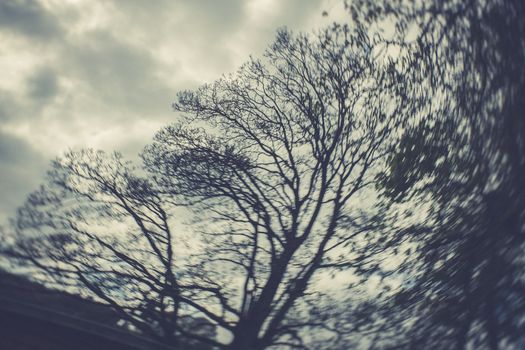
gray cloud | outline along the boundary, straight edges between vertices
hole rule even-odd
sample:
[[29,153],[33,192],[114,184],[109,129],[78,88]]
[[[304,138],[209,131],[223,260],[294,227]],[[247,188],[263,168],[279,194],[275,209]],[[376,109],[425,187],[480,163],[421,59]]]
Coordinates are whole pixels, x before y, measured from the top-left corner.
[[110,1],[81,0],[73,2],[59,1],[43,2],[24,0],[0,0],[0,49],[5,76],[0,85],[0,219],[22,203],[23,197],[41,182],[47,160],[70,148],[90,147],[121,150],[128,156],[136,155],[160,127],[176,118],[170,107],[177,91],[194,88],[203,83],[212,81],[224,73],[232,72],[252,54],[259,55],[271,42],[277,28],[286,25],[293,29],[311,29],[320,18],[324,3],[331,0],[160,0],[148,2],[142,0]]
[[117,107],[119,111],[156,113],[169,110],[169,98],[171,90],[156,74],[158,64],[155,59],[145,47],[137,47],[120,40],[112,34],[104,31],[96,31],[85,35],[82,39],[65,48],[63,55],[65,73],[72,79],[87,89],[91,95],[95,96],[111,108]]
[[48,104],[52,103],[54,99],[60,91],[59,81],[56,72],[49,67],[39,67],[30,72],[28,76],[24,78],[24,88],[20,91],[12,91],[4,88],[0,88],[0,121],[9,124],[15,124],[39,117],[43,108]]
[[129,0],[124,2],[118,1],[114,1],[115,7],[127,16],[133,15],[134,20],[143,23],[147,23],[156,24],[154,32],[161,33],[163,27],[169,26],[170,22],[182,21],[188,25],[187,29],[197,34],[201,33],[207,36],[214,35],[221,36],[225,33],[230,32],[236,29],[243,19],[243,5],[247,0],[201,0],[183,1],[161,0],[146,4],[141,0]]
[[2,198],[0,201],[0,221],[13,214],[16,208],[21,205],[26,195],[36,188],[45,172],[48,161],[32,148],[23,140],[14,136],[0,132],[0,180],[0,191]]
[[4,122],[7,121],[12,118],[15,113],[16,109],[16,106],[14,102],[15,98],[11,92],[4,89],[0,89],[0,122]]
[[[286,18],[290,18],[286,23],[282,23],[279,25],[287,25],[291,27],[308,27],[308,22],[312,20],[312,17],[316,17],[321,18],[322,15],[321,10],[325,10],[325,6],[321,5],[320,1],[316,0],[290,0],[282,2],[283,6],[283,12],[288,14]],[[313,29],[312,27],[307,29]]]
[[243,5],[247,2],[243,0],[227,0],[223,1],[207,0],[194,0],[196,1],[186,2],[187,19],[188,29],[196,33],[207,37],[211,36],[216,38],[235,31],[243,21]]
[[0,3],[0,27],[6,29],[19,33],[29,38],[42,39],[49,39],[60,35],[61,29],[55,18],[39,3],[33,0],[2,0]]
[[55,71],[49,67],[41,67],[36,70],[33,75],[30,76],[27,81],[27,88],[28,96],[35,101],[41,102],[45,102],[51,99],[57,95],[59,91],[59,85],[57,75]]

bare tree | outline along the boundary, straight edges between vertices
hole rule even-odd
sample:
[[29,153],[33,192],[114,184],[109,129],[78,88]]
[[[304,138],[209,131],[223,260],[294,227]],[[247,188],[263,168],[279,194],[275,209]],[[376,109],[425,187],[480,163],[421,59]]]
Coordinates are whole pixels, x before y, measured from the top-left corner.
[[[178,302],[172,295],[177,285],[174,269],[173,242],[162,201],[148,181],[133,174],[130,164],[124,162],[118,154],[108,156],[100,152],[87,150],[76,153],[72,152],[53,162],[53,167],[48,176],[48,183],[30,195],[25,205],[19,209],[17,219],[19,238],[16,245],[7,250],[7,255],[28,261],[46,272],[44,280],[48,283],[51,276],[58,285],[68,285],[75,290],[85,293],[85,289],[118,311],[122,318],[147,335],[169,339],[174,333]],[[169,309],[175,310],[171,319],[158,319],[158,330],[147,320],[158,315],[148,314],[155,309],[162,311]],[[152,301],[156,307],[151,308]]]
[[205,276],[214,276],[208,287],[223,295],[230,305],[209,303],[194,305],[233,334],[229,349],[261,349],[272,346],[307,348],[304,338],[309,330],[317,328],[316,336],[330,335],[336,338],[345,327],[337,327],[337,318],[328,316],[323,321],[316,317],[308,303],[322,302],[322,293],[317,279],[343,268],[359,268],[367,260],[360,254],[376,225],[369,217],[378,213],[373,210],[375,177],[386,154],[390,151],[392,135],[398,124],[391,99],[396,96],[384,94],[379,88],[384,79],[385,68],[373,58],[373,45],[364,31],[351,32],[347,26],[334,26],[314,38],[281,31],[262,61],[252,60],[233,76],[225,78],[192,92],[182,92],[173,107],[187,115],[181,122],[160,131],[143,155],[148,172],[156,175],[155,181],[180,204],[191,205],[207,226],[209,245],[199,267]]
[[[250,60],[238,72],[192,92],[181,92],[173,108],[185,114],[177,124],[162,129],[142,154],[146,176],[142,176],[119,156],[90,151],[71,153],[55,162],[47,185],[32,195],[18,213],[18,243],[7,253],[31,263],[62,284],[69,283],[81,290],[85,289],[116,309],[126,321],[142,331],[174,345],[177,339],[190,339],[220,348],[235,349],[296,348],[349,346],[347,336],[363,325],[366,314],[341,303],[358,290],[347,291],[349,274],[368,276],[379,268],[374,256],[381,251],[382,208],[376,206],[378,194],[375,184],[404,122],[398,117],[404,105],[403,98],[383,86],[396,87],[394,56],[380,61],[374,43],[365,30],[336,25],[314,36],[296,35],[281,30],[262,60]],[[180,232],[172,232],[175,206],[188,206],[192,211],[198,236],[204,248],[187,252],[173,244],[182,240]],[[198,333],[199,324],[188,327],[187,317],[202,320],[227,335],[220,339]],[[327,279],[339,276],[339,282],[326,284]]]
[[115,309],[123,320],[144,334],[169,344],[175,344],[175,334],[185,331],[179,325],[178,274],[175,270],[174,241],[169,222],[171,213],[152,183],[145,178],[134,174],[134,168],[118,154],[109,155],[89,150],[77,152],[71,152],[53,162],[52,170],[48,174],[48,183],[30,195],[25,205],[19,209],[16,224],[18,235],[16,244],[3,249],[8,256],[40,268],[42,273],[32,276],[60,288],[68,287],[70,291],[94,297]]

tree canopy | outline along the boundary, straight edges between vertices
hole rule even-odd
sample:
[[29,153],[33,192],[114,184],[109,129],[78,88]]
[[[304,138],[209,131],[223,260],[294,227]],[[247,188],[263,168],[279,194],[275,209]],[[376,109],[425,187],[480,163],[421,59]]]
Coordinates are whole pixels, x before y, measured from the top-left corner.
[[[21,239],[11,255],[30,261],[63,283],[81,286],[121,312],[123,318],[142,331],[171,343],[181,337],[232,349],[261,349],[273,346],[306,347],[308,340],[334,347],[354,327],[332,316],[343,311],[334,306],[347,299],[319,286],[322,279],[348,269],[365,272],[373,248],[369,245],[378,239],[380,210],[374,205],[378,192],[373,182],[386,160],[401,123],[391,101],[397,96],[385,94],[381,87],[389,77],[388,66],[373,59],[373,44],[364,31],[351,31],[347,25],[335,25],[314,36],[281,31],[262,59],[249,61],[238,72],[199,89],[180,93],[174,108],[185,115],[178,122],[159,131],[142,155],[144,163],[142,176],[119,156],[92,151],[71,152],[55,162],[47,184],[32,195],[19,213],[17,221]],[[185,254],[175,247],[182,238],[174,227],[177,206],[190,208],[201,223],[199,234],[206,248]],[[224,343],[192,332],[183,322],[189,316],[202,318],[230,336],[231,343]],[[307,338],[314,330],[319,336]]]
[[525,75],[521,63],[525,57],[525,20],[525,5],[519,0],[400,2],[394,6],[389,2],[366,1],[346,3],[356,22],[369,24],[390,20],[396,28],[387,44],[398,47],[402,55],[412,61],[401,72],[408,98],[412,99],[404,113],[420,116],[416,124],[406,129],[397,150],[390,157],[390,169],[382,179],[387,197],[411,207],[428,203],[430,209],[424,219],[400,234],[416,243],[418,257],[407,265],[412,281],[399,291],[396,307],[384,309],[389,315],[403,314],[402,318],[392,317],[392,322],[399,324],[403,318],[412,320],[403,336],[405,340],[395,339],[392,344],[418,348],[518,348],[523,345],[523,256],[525,208],[523,186],[525,155],[525,125],[523,115],[523,97],[525,90]]

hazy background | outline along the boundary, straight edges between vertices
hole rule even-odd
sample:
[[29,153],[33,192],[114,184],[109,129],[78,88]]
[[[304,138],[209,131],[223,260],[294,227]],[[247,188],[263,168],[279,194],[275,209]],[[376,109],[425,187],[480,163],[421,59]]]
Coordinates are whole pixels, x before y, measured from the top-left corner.
[[[272,40],[277,28],[286,26],[294,30],[311,30],[346,17],[340,0],[171,0],[141,1],[46,0],[32,1],[0,0],[0,66],[2,70],[0,91],[0,223],[13,214],[28,193],[35,189],[42,180],[50,160],[69,148],[92,147],[107,150],[118,150],[133,158],[151,138],[155,131],[176,118],[170,107],[177,91],[196,87],[233,71],[251,55],[258,56]],[[329,16],[321,16],[326,10]]]

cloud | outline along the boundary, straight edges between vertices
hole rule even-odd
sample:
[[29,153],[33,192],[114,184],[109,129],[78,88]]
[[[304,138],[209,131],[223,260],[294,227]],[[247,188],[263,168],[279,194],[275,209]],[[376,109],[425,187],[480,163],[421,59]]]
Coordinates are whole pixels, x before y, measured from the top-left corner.
[[31,191],[35,189],[44,175],[48,160],[33,149],[23,140],[14,136],[0,132],[0,164],[3,164],[0,168],[0,192],[2,196],[0,203],[0,222],[10,216],[14,214],[16,207],[22,204],[23,200]]
[[52,68],[48,67],[41,67],[36,70],[32,76],[27,79],[27,93],[30,98],[35,101],[41,102],[45,102],[51,99],[56,96],[59,92],[59,84],[56,72]]
[[21,204],[23,193],[28,193],[40,182],[47,160],[70,148],[92,147],[107,150],[122,150],[127,157],[134,156],[148,143],[156,130],[177,118],[170,108],[177,91],[194,88],[235,70],[252,54],[258,56],[271,43],[277,28],[286,25],[293,29],[310,29],[318,25],[326,0],[178,0],[160,0],[148,2],[140,0],[113,1],[71,0],[0,0],[0,64],[4,69],[0,89],[0,159],[3,163],[0,172],[0,214]]
[[4,89],[0,89],[0,122],[5,122],[12,118],[16,111],[15,96],[9,91]]
[[60,36],[62,30],[56,19],[38,2],[33,0],[2,0],[0,3],[0,27],[21,34],[26,37],[33,39],[43,40],[51,39]]
[[43,66],[34,69],[23,80],[23,87],[19,89],[12,89],[0,88],[0,122],[4,123],[3,125],[18,124],[25,122],[29,119],[34,121],[41,113],[43,108],[48,104],[52,103],[54,99],[60,92],[60,85],[56,72],[50,67]]
[[146,112],[153,114],[169,110],[170,89],[158,75],[158,63],[149,50],[126,42],[105,31],[95,31],[84,35],[82,39],[70,45],[63,50],[63,67],[68,78],[76,83],[75,88],[87,89],[86,93],[104,103],[109,107],[108,113],[123,111],[134,114]]

